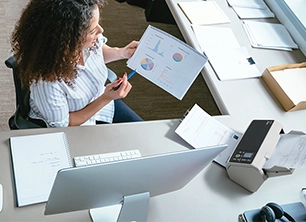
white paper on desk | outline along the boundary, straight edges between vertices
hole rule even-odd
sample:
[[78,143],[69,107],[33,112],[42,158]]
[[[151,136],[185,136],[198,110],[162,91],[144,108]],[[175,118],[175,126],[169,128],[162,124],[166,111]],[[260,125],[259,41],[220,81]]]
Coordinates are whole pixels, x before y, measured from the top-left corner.
[[233,9],[236,13],[241,19],[248,18],[271,18],[275,17],[275,16],[267,6],[263,0],[246,0],[248,1],[242,0],[227,0],[228,3]]
[[248,8],[263,9],[267,7],[267,6],[263,0],[227,0],[228,4],[231,6],[235,6]]
[[132,57],[127,62],[127,66],[133,69],[137,69],[138,73],[180,100],[182,99],[206,63],[208,58],[204,55],[180,40],[161,30],[149,25],[139,42],[138,46]]
[[206,50],[206,54],[209,59],[209,61],[216,73],[218,77],[221,81],[226,80],[233,80],[260,77],[262,74],[258,69],[255,62],[251,56],[250,56],[246,47],[241,47],[233,49],[212,49]]
[[293,48],[298,48],[297,44],[294,42],[289,33],[283,25],[281,24],[268,23],[264,22],[248,21],[245,20],[241,22],[243,26],[252,46],[254,47],[263,48],[273,49],[286,50],[290,50]]
[[192,25],[192,28],[194,32],[198,42],[202,50],[206,53],[206,50],[213,49],[226,49],[239,48],[240,46],[237,39],[234,34],[231,28],[223,27],[202,26],[198,25]]
[[226,23],[230,23],[229,19],[223,11],[215,1],[190,1],[186,2],[179,2],[178,5],[189,20],[191,24],[206,25],[217,24]]
[[178,135],[195,148],[201,148],[209,146],[224,144],[228,144],[228,148],[225,149],[214,161],[225,167],[227,161],[239,140],[242,134],[236,132],[213,118],[201,108],[196,104],[195,104],[180,124],[175,131]]
[[265,164],[263,168],[265,169],[269,169],[274,166],[280,166],[290,168],[306,168],[306,135],[302,134],[303,135],[299,134],[290,133],[286,134],[282,134],[280,139],[271,157]]
[[233,9],[240,19],[251,19],[258,18],[272,18],[276,16],[271,12],[269,8],[262,9],[260,8],[255,9],[253,8],[247,8],[234,6]]
[[306,101],[306,68],[294,68],[292,69],[288,69],[276,71],[271,72],[271,74],[276,81],[280,86],[286,93],[288,96],[293,102],[293,103],[297,104],[302,101]]

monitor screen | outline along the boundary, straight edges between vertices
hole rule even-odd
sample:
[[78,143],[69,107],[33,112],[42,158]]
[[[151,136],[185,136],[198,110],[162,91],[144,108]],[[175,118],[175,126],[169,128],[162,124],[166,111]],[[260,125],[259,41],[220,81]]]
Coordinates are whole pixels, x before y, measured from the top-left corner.
[[[226,145],[219,145],[217,146],[195,149],[142,157],[138,158],[115,162],[63,169],[58,172],[46,205],[45,215],[88,209],[104,207],[119,204],[123,204],[119,216],[124,221],[137,221],[146,220],[149,201],[150,197],[174,191],[182,188],[200,172],[220,153],[228,146]],[[138,209],[134,211],[130,209],[134,207]],[[141,205],[144,210],[138,210]],[[136,203],[136,205],[130,204],[131,203]]]

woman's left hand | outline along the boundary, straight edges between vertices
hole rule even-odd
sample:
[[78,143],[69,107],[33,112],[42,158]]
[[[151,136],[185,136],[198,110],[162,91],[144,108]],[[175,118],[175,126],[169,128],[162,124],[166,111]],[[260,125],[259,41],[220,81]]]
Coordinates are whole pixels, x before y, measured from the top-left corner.
[[134,40],[123,48],[123,56],[125,59],[129,59],[134,53],[137,48],[139,42]]

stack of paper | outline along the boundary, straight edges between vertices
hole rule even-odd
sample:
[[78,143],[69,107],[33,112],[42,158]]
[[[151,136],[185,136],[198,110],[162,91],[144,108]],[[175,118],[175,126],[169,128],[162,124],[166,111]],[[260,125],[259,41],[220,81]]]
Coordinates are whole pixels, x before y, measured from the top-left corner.
[[248,18],[270,18],[275,17],[275,16],[267,6],[263,0],[227,0],[228,4],[233,8],[236,13],[241,19]]
[[306,68],[294,68],[292,69],[287,69],[276,71],[271,72],[271,74],[275,80],[292,101],[295,105],[303,101],[306,101]]
[[189,20],[191,24],[206,25],[217,24],[226,23],[230,23],[230,21],[223,11],[222,10],[215,1],[189,1],[187,2],[179,2],[178,5]]
[[248,21],[244,20],[243,22],[243,26],[252,46],[254,47],[261,48],[275,49],[291,51],[293,49],[297,49],[298,47],[296,43],[294,42],[289,33],[286,29],[282,24],[267,23],[263,22]]
[[240,46],[231,28],[219,27],[214,27],[194,25],[192,27],[201,48],[205,53],[208,57],[210,63],[215,71],[217,75],[220,80],[232,80],[250,78],[256,77],[260,77],[261,75],[253,59],[249,54],[247,48]]

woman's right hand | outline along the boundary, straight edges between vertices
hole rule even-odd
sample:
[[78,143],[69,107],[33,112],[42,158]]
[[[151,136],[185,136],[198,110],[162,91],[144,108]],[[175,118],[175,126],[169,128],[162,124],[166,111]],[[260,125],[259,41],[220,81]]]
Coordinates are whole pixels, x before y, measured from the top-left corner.
[[[122,78],[120,78],[116,81],[112,82],[114,83],[107,84],[105,90],[103,94],[111,100],[113,100],[121,98],[125,98],[128,94],[132,87],[132,85],[128,82],[127,78],[127,74],[125,73]],[[120,84],[121,84],[119,88],[115,90],[115,86],[116,87]]]

